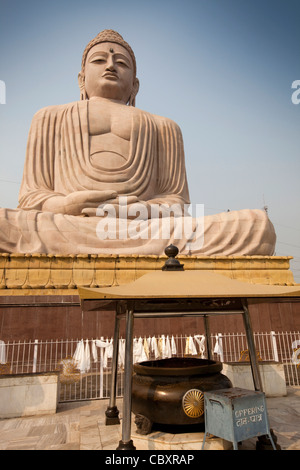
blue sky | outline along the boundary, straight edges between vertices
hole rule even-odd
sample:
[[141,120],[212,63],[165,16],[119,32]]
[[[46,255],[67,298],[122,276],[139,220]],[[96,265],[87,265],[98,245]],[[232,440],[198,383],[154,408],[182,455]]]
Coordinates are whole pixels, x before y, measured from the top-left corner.
[[180,125],[184,139],[188,179],[192,204],[204,204],[206,214],[249,208],[261,208],[266,205],[277,234],[276,254],[294,256],[292,267],[296,281],[300,283],[300,150],[299,143],[300,105],[294,105],[291,100],[293,80],[300,80],[300,30],[299,26],[300,4],[299,0],[196,0],[108,1],[96,0],[11,1],[1,0],[0,5],[0,78],[6,85],[6,105],[0,105],[0,207],[16,207],[24,162],[27,136],[33,114],[43,106],[65,103],[79,99],[77,79],[84,47],[101,29],[114,28],[130,43],[136,55],[140,85],[136,107],[173,119]]

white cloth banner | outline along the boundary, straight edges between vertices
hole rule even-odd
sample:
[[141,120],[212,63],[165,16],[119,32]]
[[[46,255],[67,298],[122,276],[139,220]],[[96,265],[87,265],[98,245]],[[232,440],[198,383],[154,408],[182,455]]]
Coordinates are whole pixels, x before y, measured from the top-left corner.
[[216,341],[214,349],[214,353],[220,355],[220,359],[223,363],[223,355],[222,338],[218,335],[215,336]]
[[143,346],[144,348],[145,353],[147,357],[147,361],[149,359],[150,353],[149,346],[148,342],[146,338],[144,338]]
[[190,336],[186,339],[185,354],[188,355],[197,355],[197,350],[193,340],[192,336]]
[[173,335],[172,334],[171,343],[171,351],[172,355],[176,355],[177,351],[175,340]]
[[113,357],[113,339],[109,340],[107,339],[106,341],[102,340],[95,340],[95,343],[97,347],[101,348],[105,348],[103,360],[103,367],[107,369],[108,359]]
[[153,354],[154,352],[155,359],[158,359],[160,357],[160,353],[158,347],[157,340],[155,336],[154,335],[151,339],[151,350]]
[[98,360],[98,354],[96,345],[96,341],[94,340],[92,340],[92,353],[93,361],[96,363]]
[[159,342],[161,349],[161,351],[160,351],[162,359],[168,358],[172,357],[171,345],[170,343],[169,336],[165,337],[165,335],[162,335]]
[[85,349],[84,354],[85,352],[85,372],[88,372],[90,370],[91,360],[90,355],[89,340],[86,340]]
[[133,344],[133,363],[137,363],[141,362],[149,360],[148,359],[146,353],[144,349],[144,342],[142,338],[140,337],[139,339],[135,338],[134,337]]
[[194,335],[194,338],[197,343],[199,347],[201,358],[204,358],[205,348],[205,336],[203,335]]
[[88,340],[86,340],[86,344],[84,346],[84,342],[82,339],[77,345],[74,355],[73,354],[73,359],[76,364],[76,366],[80,371],[81,373],[85,373],[89,371],[90,369],[90,353],[89,344]]
[[[108,359],[113,358],[113,339],[102,339],[91,340],[91,351],[90,349],[89,340],[82,340],[78,342],[73,358],[76,363],[76,367],[83,373],[90,371],[92,361],[95,363],[100,360],[101,364],[101,368],[108,368]],[[160,337],[134,338],[133,343],[133,363],[148,361],[151,355],[156,359],[163,358],[161,359],[170,358],[178,353],[174,336],[171,337],[162,335]],[[185,355],[198,355],[196,344],[197,344],[202,358],[204,357],[205,349],[205,336],[201,335],[194,335],[194,337],[190,336],[186,338],[185,351]],[[118,367],[124,368],[125,362],[125,339],[119,339],[118,363]],[[0,341],[0,363],[5,363],[5,345],[3,341]],[[217,336],[216,341],[215,352],[221,354]],[[98,347],[101,350],[99,359]]]
[[169,338],[169,336],[166,337],[165,350],[165,357],[167,358],[171,358],[172,356],[171,346]]
[[125,339],[119,339],[119,347],[118,362],[118,366],[122,368],[124,368],[125,362]]

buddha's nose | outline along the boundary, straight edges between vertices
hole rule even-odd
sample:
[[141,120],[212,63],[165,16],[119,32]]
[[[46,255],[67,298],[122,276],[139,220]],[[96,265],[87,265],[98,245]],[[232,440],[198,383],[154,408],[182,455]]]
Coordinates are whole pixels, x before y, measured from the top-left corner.
[[109,56],[107,60],[107,62],[106,69],[111,71],[115,71],[115,67],[113,57],[111,56]]

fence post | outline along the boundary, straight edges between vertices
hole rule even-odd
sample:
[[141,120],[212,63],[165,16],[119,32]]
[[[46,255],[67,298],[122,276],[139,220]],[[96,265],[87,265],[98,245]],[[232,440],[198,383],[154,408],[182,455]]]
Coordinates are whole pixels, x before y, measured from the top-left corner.
[[4,341],[0,340],[0,364],[5,364],[6,362],[6,347]]
[[271,331],[270,334],[271,334],[272,344],[274,359],[274,361],[279,362],[279,358],[277,346],[276,337],[276,333],[273,331]]
[[33,367],[32,372],[35,373],[36,373],[37,360],[38,346],[38,340],[36,339],[35,341],[33,357]]
[[[104,349],[102,346],[100,349],[100,398],[103,398],[103,390],[104,372],[104,363],[103,365],[104,359]],[[100,339],[104,342],[104,338],[102,335]]]

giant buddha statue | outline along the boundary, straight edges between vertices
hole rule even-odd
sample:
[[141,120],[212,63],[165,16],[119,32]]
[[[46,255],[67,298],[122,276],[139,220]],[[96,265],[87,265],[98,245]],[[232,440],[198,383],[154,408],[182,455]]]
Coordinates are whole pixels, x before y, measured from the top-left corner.
[[[163,254],[166,246],[172,243],[177,245],[181,254],[230,255],[273,255],[276,238],[274,228],[264,210],[246,210],[226,212],[201,218],[192,218],[188,215],[189,195],[185,166],[183,139],[178,125],[169,119],[151,114],[135,107],[135,99],[139,88],[135,56],[130,46],[116,31],[104,30],[89,43],[83,53],[81,70],[79,74],[80,101],[62,105],[49,106],[38,111],[33,118],[28,140],[25,164],[17,209],[0,209],[0,252],[67,254]],[[192,219],[189,232],[175,230],[175,224],[183,220]],[[163,229],[167,218],[170,230],[167,238]],[[134,223],[134,230],[128,231],[129,223]]]

